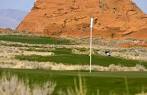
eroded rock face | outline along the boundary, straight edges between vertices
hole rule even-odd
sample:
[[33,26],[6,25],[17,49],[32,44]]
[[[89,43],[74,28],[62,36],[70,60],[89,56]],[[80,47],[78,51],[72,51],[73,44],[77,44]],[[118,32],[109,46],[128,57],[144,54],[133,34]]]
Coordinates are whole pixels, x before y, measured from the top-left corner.
[[[94,28],[94,35],[95,37],[99,37],[106,38],[104,37],[111,38],[126,38],[130,37],[147,38],[147,17],[131,0],[37,0],[34,5],[34,6],[31,11],[20,24],[17,29],[17,30],[22,31],[29,31],[34,33],[38,33],[45,34],[52,36],[76,37],[85,37],[89,35],[89,29],[90,17],[93,16],[94,18],[95,23]],[[142,37],[142,31],[145,31]],[[140,35],[141,36],[136,36],[136,35]]]

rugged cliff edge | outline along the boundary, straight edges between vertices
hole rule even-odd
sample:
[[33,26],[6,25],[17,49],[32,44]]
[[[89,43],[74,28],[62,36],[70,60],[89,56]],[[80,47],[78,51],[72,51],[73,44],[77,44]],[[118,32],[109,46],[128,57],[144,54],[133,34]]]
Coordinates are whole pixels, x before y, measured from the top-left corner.
[[108,38],[130,38],[147,39],[147,15],[146,15],[130,0],[36,0],[34,6],[31,11],[20,24],[17,28],[18,31],[30,31],[30,32],[43,34],[51,36],[72,37],[85,37],[89,35],[89,21],[91,16],[95,17],[94,18],[95,23],[94,28],[94,35],[95,37]]

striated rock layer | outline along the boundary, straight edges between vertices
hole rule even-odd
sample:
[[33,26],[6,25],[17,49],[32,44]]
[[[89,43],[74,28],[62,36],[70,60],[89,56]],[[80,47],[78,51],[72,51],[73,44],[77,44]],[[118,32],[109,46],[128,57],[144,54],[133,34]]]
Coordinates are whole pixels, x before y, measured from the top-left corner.
[[36,0],[34,6],[31,11],[20,24],[17,28],[18,31],[30,31],[30,32],[43,34],[51,36],[70,37],[85,37],[89,36],[89,29],[90,17],[93,16],[94,18],[94,35],[95,37],[108,38],[136,38],[147,39],[147,15],[146,15],[130,0]]

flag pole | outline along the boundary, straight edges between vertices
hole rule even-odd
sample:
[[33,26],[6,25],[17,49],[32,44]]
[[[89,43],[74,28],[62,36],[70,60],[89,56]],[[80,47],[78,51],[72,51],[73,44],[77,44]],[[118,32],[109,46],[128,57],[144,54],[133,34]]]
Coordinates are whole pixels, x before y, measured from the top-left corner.
[[92,39],[93,27],[94,22],[93,24],[94,20],[94,19],[95,18],[91,17],[90,22],[90,52],[89,57],[90,55],[90,61],[89,66],[90,64],[89,69],[89,71],[92,72]]

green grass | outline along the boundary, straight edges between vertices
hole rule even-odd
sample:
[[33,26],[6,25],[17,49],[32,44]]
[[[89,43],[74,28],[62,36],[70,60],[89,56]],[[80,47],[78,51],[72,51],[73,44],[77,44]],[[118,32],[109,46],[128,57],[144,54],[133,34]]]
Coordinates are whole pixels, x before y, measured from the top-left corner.
[[[100,95],[109,95],[110,92],[114,92],[118,94],[119,95],[127,95],[123,93],[126,93],[125,77],[127,77],[128,86],[130,94],[130,95],[134,95],[136,93],[140,93],[143,87],[145,92],[146,90],[147,92],[147,81],[146,83],[147,77],[147,72],[109,72],[92,72],[92,73],[76,71],[72,72],[73,71],[54,71],[36,70],[28,70],[10,69],[0,69],[0,75],[2,72],[6,72],[11,74],[15,74],[19,76],[19,78],[28,79],[29,79],[31,85],[32,84],[41,84],[49,80],[54,81],[58,84],[57,85],[56,92],[58,91],[59,90],[65,91],[67,88],[74,87],[74,79],[77,79],[77,81],[80,74],[81,78],[85,80],[89,95],[95,95],[95,94],[98,88],[100,91]],[[55,94],[53,95],[58,95],[57,93],[53,93]]]
[[44,48],[38,47],[40,48],[33,47],[31,47],[27,49],[23,49],[26,51],[30,51],[41,52],[54,52],[56,54],[71,54],[72,52],[72,50],[71,49],[61,48]]
[[[88,55],[80,54],[73,54],[71,49],[61,48],[56,48],[56,49],[51,52],[53,52],[56,54],[53,56],[49,56],[33,55],[18,55],[17,54],[16,59],[23,60],[33,61],[44,62],[53,62],[58,63],[69,64],[73,64],[73,65],[77,64],[86,65],[84,64],[89,64],[89,57]],[[111,64],[126,66],[132,67],[130,66],[136,66],[136,64],[140,64],[145,66],[146,68],[147,66],[147,62],[136,60],[129,60],[121,58],[113,57],[104,56],[98,55],[93,55],[92,58],[92,64],[104,66],[109,66]]]
[[3,41],[18,42],[22,43],[35,44],[67,44],[65,45],[71,44],[71,41],[63,39],[52,38],[46,37],[33,36],[21,35],[0,35],[0,40]]
[[72,53],[72,49],[68,48],[56,48],[56,49],[52,51],[53,53],[54,51],[55,55],[61,55],[59,56],[66,55],[71,55]]

